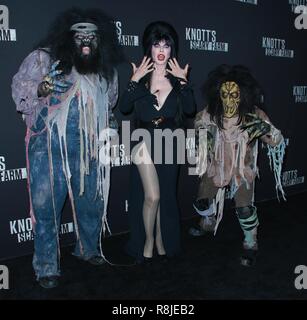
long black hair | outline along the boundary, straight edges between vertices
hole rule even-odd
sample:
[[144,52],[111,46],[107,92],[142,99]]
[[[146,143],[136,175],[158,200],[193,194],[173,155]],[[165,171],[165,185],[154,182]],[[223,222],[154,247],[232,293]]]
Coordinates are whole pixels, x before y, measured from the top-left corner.
[[143,35],[142,42],[144,53],[144,55],[150,57],[151,53],[152,45],[156,44],[163,40],[170,45],[171,49],[171,53],[170,58],[177,58],[178,52],[178,35],[176,31],[173,26],[168,23],[164,21],[156,21],[149,24],[145,29]]
[[256,106],[263,109],[264,99],[264,94],[262,89],[247,67],[240,65],[231,66],[224,64],[219,66],[208,74],[208,78],[203,88],[204,93],[207,103],[207,110],[210,115],[211,120],[217,124],[219,128],[223,129],[223,115],[224,111],[223,104],[220,97],[220,90],[223,83],[232,81],[238,84],[240,91],[240,103],[238,108],[239,116],[238,123],[240,123],[246,113],[254,113]]
[[[144,31],[142,39],[143,50],[146,57],[151,57],[151,53],[152,45],[156,44],[164,40],[171,48],[170,58],[177,58],[179,45],[178,35],[176,31],[173,26],[168,23],[164,21],[155,21],[146,26]],[[173,76],[169,74],[167,76],[170,81],[173,88],[177,95],[177,112],[175,117],[175,121],[178,126],[183,126],[183,110],[180,98],[180,88],[179,83]],[[152,73],[148,73],[145,77],[141,79],[141,82],[149,88],[151,79]]]
[[118,38],[116,33],[116,29],[111,17],[107,16],[104,12],[99,9],[84,9],[73,7],[59,15],[50,26],[47,36],[37,44],[36,49],[47,49],[53,61],[57,60],[61,61],[58,69],[63,70],[65,74],[70,73],[74,63],[74,49],[73,36],[74,32],[70,31],[70,27],[74,24],[82,22],[94,23],[98,28],[97,32],[98,42],[99,62],[98,60],[97,72],[107,79],[108,81],[111,80],[114,74],[114,69],[117,64],[124,60],[124,56],[122,50],[118,42]]

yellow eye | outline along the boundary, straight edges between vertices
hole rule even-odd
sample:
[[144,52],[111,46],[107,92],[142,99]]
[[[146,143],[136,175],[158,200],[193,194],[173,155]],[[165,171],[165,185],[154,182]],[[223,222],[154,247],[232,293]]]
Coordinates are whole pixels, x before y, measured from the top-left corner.
[[238,99],[238,93],[236,92],[234,93],[232,93],[232,97],[236,99],[237,97]]

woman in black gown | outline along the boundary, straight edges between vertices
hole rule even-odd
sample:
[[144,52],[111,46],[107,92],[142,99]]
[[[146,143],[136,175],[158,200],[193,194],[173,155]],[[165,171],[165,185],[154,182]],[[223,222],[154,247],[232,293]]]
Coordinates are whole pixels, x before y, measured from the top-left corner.
[[179,65],[176,59],[178,48],[178,36],[173,27],[165,22],[159,21],[149,24],[143,34],[143,45],[145,56],[142,62],[138,67],[132,63],[133,69],[133,74],[129,83],[120,100],[119,108],[122,113],[128,114],[133,112],[137,128],[146,129],[151,139],[150,145],[145,139],[133,147],[131,157],[133,163],[132,167],[129,203],[130,237],[127,249],[129,254],[135,257],[138,262],[151,261],[155,247],[159,256],[174,256],[180,252],[180,231],[179,214],[176,195],[177,191],[177,180],[179,168],[176,157],[178,149],[185,150],[185,139],[174,139],[172,149],[174,158],[172,163],[165,161],[165,150],[169,151],[170,145],[163,140],[162,149],[162,162],[155,163],[154,153],[158,154],[160,150],[155,146],[153,137],[156,130],[167,129],[172,133],[182,126],[184,115],[194,115],[195,105],[193,93],[187,82],[188,64],[183,70]]

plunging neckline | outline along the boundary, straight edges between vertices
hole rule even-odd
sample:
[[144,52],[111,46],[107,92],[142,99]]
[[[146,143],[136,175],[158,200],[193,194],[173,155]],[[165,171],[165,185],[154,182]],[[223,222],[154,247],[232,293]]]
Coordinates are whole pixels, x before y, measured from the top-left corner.
[[[174,88],[173,86],[172,89],[170,91],[167,95],[162,105],[161,106],[160,108],[159,103],[157,96],[153,93],[150,92],[150,94],[156,99],[154,100],[158,103],[154,103],[153,106],[155,109],[155,110],[159,112],[163,108],[167,101]],[[158,105],[159,109],[156,108],[155,105]],[[148,90],[150,91],[149,88]]]

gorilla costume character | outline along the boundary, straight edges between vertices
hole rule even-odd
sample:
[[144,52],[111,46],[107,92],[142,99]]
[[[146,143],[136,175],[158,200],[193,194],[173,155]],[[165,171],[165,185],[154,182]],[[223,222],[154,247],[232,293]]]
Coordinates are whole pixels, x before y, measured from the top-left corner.
[[57,286],[60,273],[60,257],[59,234],[61,214],[66,197],[69,196],[73,214],[75,231],[77,240],[74,255],[95,265],[104,263],[100,242],[101,234],[107,227],[106,214],[110,180],[110,164],[105,161],[109,137],[109,118],[117,101],[118,89],[116,66],[122,59],[122,52],[119,47],[115,26],[110,18],[98,9],[83,10],[78,8],[73,8],[59,15],[52,25],[47,36],[25,59],[13,79],[12,94],[18,110],[27,124],[26,143],[27,171],[30,202],[30,211],[34,228],[34,249],[33,265],[37,279],[43,288],[51,288]]

